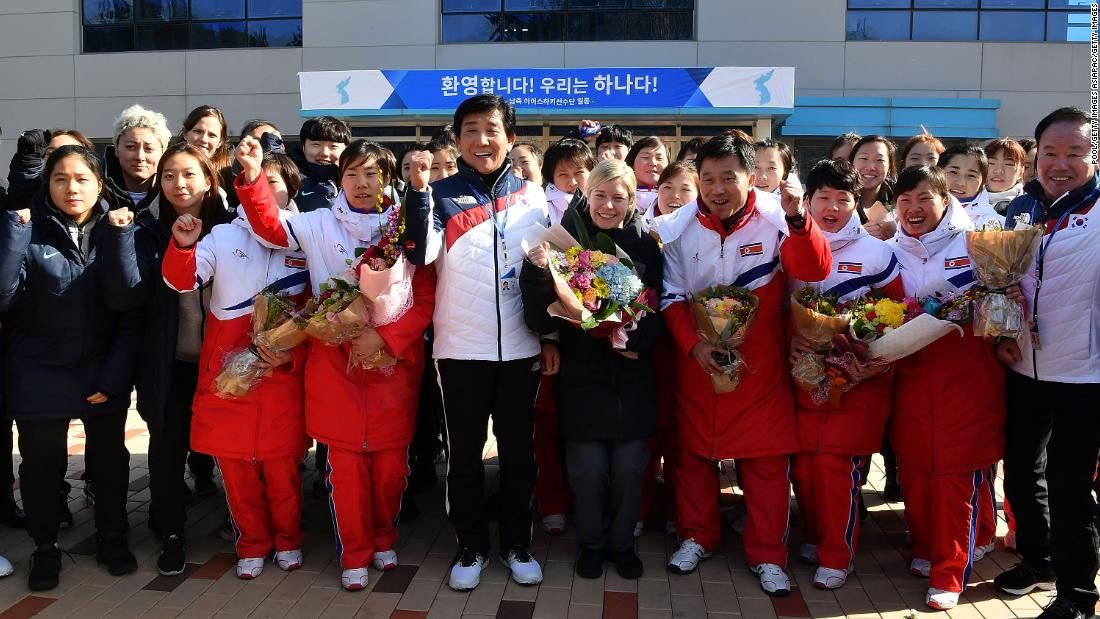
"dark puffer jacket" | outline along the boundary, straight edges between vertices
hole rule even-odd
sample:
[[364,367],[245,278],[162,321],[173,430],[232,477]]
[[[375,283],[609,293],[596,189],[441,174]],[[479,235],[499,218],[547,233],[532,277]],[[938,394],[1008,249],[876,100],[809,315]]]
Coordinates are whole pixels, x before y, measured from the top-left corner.
[[299,167],[301,178],[301,186],[297,195],[294,199],[299,211],[304,213],[323,208],[330,208],[339,192],[339,166],[332,164],[316,164],[308,162],[300,149],[295,149],[291,157]]
[[[653,434],[656,426],[657,404],[654,348],[662,331],[662,318],[658,313],[647,314],[629,334],[625,350],[637,354],[637,359],[629,359],[613,349],[607,337],[597,337],[561,320],[550,318],[545,308],[556,300],[550,270],[537,268],[528,261],[521,272],[521,288],[523,296],[525,320],[531,329],[542,334],[558,331],[561,362],[559,374],[554,378],[563,439],[572,441],[627,440],[647,438]],[[589,214],[587,202],[580,201],[571,206],[562,221],[563,227],[575,237],[574,206],[591,238],[604,231],[631,259],[645,287],[654,291],[650,305],[654,310],[661,293],[663,277],[662,260],[658,244],[642,227],[641,217],[635,213],[626,220],[620,229],[598,230]]]
[[[134,224],[121,228],[110,225],[104,217],[109,205],[101,200],[91,219],[83,227],[79,235],[91,235],[81,246],[70,235],[71,220],[51,203],[44,192],[38,192],[32,222],[21,225],[13,212],[0,213],[0,305],[6,340],[5,363],[7,412],[15,419],[72,419],[127,411],[140,342],[140,325],[133,310],[135,294],[125,286],[121,274],[135,266]],[[106,403],[92,405],[86,399],[99,391],[108,396]]]

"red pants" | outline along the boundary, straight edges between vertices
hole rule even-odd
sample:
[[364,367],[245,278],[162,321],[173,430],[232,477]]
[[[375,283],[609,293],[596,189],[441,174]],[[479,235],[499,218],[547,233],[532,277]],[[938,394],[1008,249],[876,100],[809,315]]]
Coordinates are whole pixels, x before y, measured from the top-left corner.
[[397,538],[396,526],[409,473],[407,447],[371,452],[350,451],[330,445],[328,458],[326,482],[330,491],[329,501],[337,545],[337,555],[344,570],[368,567],[374,552],[392,550]]
[[931,561],[930,586],[947,591],[960,592],[965,588],[973,563],[973,550],[981,519],[983,486],[990,470],[983,469],[957,474],[931,474],[916,467],[899,461],[899,474],[905,497],[905,514],[913,544],[913,557]]
[[255,462],[232,458],[220,458],[216,460],[221,470],[236,541],[235,547],[239,558],[265,558],[272,550],[281,551],[300,549],[303,541],[301,526],[302,498],[302,481],[298,466],[300,458],[289,457]]
[[975,542],[976,546],[985,546],[995,542],[997,525],[997,508],[994,484],[994,469],[991,467],[983,472],[983,483],[979,493],[979,519]]
[[535,407],[535,431],[534,435],[535,457],[538,472],[534,489],[534,496],[537,502],[540,517],[567,513],[572,500],[572,494],[566,481],[559,432],[559,419],[554,390],[553,377],[543,375],[541,381]]
[[861,470],[865,457],[825,453],[802,452],[794,458],[793,477],[794,489],[802,517],[805,543],[816,545],[820,566],[844,571],[853,566],[858,545],[859,533],[858,500],[862,478]]
[[[789,515],[790,499],[790,460],[788,455],[738,460],[741,485],[744,490],[747,514],[743,540],[746,559],[750,567],[769,562],[785,568],[787,559],[787,543],[790,527]],[[715,493],[718,473],[715,461],[681,449],[677,462],[677,481],[676,485],[678,533],[682,539],[692,538],[708,551],[714,550],[720,541],[721,529],[717,497]]]

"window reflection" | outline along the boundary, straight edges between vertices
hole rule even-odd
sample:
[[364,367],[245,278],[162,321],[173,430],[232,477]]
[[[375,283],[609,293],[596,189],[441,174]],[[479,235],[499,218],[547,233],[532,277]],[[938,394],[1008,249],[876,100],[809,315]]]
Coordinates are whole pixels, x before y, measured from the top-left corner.
[[691,40],[694,36],[694,0],[502,0],[442,0],[442,43],[530,41],[656,40]]

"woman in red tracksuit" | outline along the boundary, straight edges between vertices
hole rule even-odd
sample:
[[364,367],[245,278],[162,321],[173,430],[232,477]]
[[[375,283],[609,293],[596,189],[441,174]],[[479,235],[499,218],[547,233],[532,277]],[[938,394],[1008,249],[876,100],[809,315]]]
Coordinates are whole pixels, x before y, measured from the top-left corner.
[[[804,540],[799,556],[818,565],[813,584],[822,589],[840,588],[853,568],[859,535],[858,500],[863,464],[880,446],[889,413],[893,379],[886,365],[853,370],[860,383],[841,396],[838,407],[829,402],[815,404],[812,392],[794,387],[801,448],[794,460],[793,483],[803,520]],[[806,179],[805,201],[808,211],[828,239],[832,256],[832,270],[823,281],[811,284],[791,279],[787,288],[792,293],[806,285],[842,301],[854,300],[874,290],[899,301],[905,296],[897,260],[888,244],[866,233],[854,211],[863,187],[858,172],[845,160],[825,160],[816,164]],[[814,352],[804,338],[796,333],[792,341],[791,363],[795,363],[803,352]]]
[[[368,583],[368,563],[380,571],[396,568],[396,523],[409,472],[407,451],[413,436],[424,357],[423,334],[430,321],[435,301],[435,268],[417,266],[412,281],[412,305],[397,321],[365,331],[356,345],[366,357],[381,349],[399,361],[390,372],[349,368],[350,342],[336,347],[311,340],[305,370],[306,423],[308,435],[329,446],[326,481],[344,589],[361,591]],[[382,146],[363,140],[353,141],[340,156],[341,191],[331,208],[282,217],[267,186],[259,180],[258,142],[246,137],[236,154],[244,169],[235,184],[245,212],[257,235],[271,246],[302,250],[306,257],[314,294],[319,294],[320,284],[345,272],[357,249],[376,246],[392,208],[397,208],[385,188],[394,177],[392,158]]]
[[[926,600],[929,607],[940,610],[954,608],[967,581],[975,558],[974,548],[991,466],[1003,456],[1005,413],[1005,369],[995,358],[993,342],[973,336],[970,325],[966,325],[962,336],[952,332],[895,364],[896,375],[889,437],[898,457],[900,482],[904,490],[906,519],[913,542],[912,573],[931,578]],[[914,166],[903,171],[896,184],[898,230],[892,242],[901,267],[906,296],[922,297],[935,294],[948,298],[976,285],[965,234],[973,225],[959,206],[950,200],[946,183],[940,169]]]
[[[309,285],[304,253],[266,247],[257,240],[243,213],[230,223],[218,225],[200,241],[201,219],[182,214],[172,226],[173,239],[169,244],[161,267],[167,285],[181,293],[193,290],[212,280],[211,307],[199,360],[199,377],[193,407],[191,446],[195,451],[215,456],[222,471],[239,560],[236,571],[238,577],[249,580],[260,575],[267,555],[274,549],[276,564],[287,572],[302,567],[301,478],[298,466],[309,444],[305,431],[303,375],[305,352],[302,347],[283,353],[273,353],[262,347],[256,348],[270,372],[239,399],[227,399],[218,395],[214,383],[227,356],[251,345],[253,297],[266,288],[304,300]],[[291,198],[297,191],[299,178],[296,166],[285,155],[273,154],[264,159],[264,171],[281,210],[298,212]]]

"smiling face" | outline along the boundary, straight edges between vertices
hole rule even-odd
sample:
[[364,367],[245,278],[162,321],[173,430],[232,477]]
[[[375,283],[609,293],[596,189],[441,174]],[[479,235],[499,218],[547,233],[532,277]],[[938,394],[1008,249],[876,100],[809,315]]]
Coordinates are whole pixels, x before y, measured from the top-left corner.
[[276,202],[280,209],[286,210],[289,204],[290,198],[288,188],[277,168],[271,166],[262,168]]
[[147,184],[156,172],[160,158],[164,151],[164,147],[152,129],[144,127],[131,127],[120,135],[117,144],[116,153],[128,190],[137,191],[143,188],[147,189]]
[[666,215],[687,204],[697,199],[699,193],[698,188],[693,177],[686,173],[680,173],[665,180],[658,188],[657,207],[660,215]]
[[852,164],[861,178],[865,191],[872,190],[876,192],[886,178],[889,168],[889,153],[886,145],[880,142],[870,142],[863,145],[856,153]]
[[960,201],[970,200],[977,196],[981,191],[984,181],[979,161],[975,156],[967,155],[953,155],[949,161],[944,162],[943,170],[949,193]]
[[1007,155],[1006,151],[1002,149],[988,159],[989,177],[987,183],[988,190],[995,193],[1006,191],[1012,188],[1020,181],[1023,171],[1013,158]]
[[668,157],[664,145],[660,145],[640,150],[634,160],[633,168],[639,187],[651,187],[657,184],[661,174],[668,164]]
[[755,172],[756,176],[755,187],[769,193],[776,191],[785,172],[783,163],[777,148],[770,147],[761,149],[756,151],[756,161]]
[[755,182],[755,174],[750,174],[741,163],[740,159],[735,155],[729,155],[718,159],[708,158],[703,161],[699,170],[701,183],[701,197],[704,205],[720,219],[725,220],[742,209]]
[[1059,122],[1049,126],[1043,133],[1037,148],[1037,177],[1048,199],[1055,200],[1065,193],[1080,187],[1089,181],[1096,172],[1096,168],[1091,162],[1091,144],[1089,134],[1090,128],[1088,124],[1079,124],[1071,122]]
[[1023,183],[1028,183],[1036,178],[1036,167],[1037,149],[1033,148],[1026,151],[1023,178]]
[[504,125],[504,120],[500,111],[495,108],[489,111],[466,114],[461,121],[461,127],[457,127],[457,144],[462,160],[480,174],[489,174],[499,169],[503,164],[515,140],[513,135],[508,135]]
[[597,151],[597,160],[601,161],[613,159],[621,160],[625,160],[630,147],[622,143],[609,141],[600,144]]
[[199,161],[195,156],[185,153],[177,153],[165,162],[160,180],[162,194],[179,214],[195,211],[201,206],[202,201],[211,187],[211,179],[206,176]]
[[48,180],[50,197],[55,206],[79,224],[83,224],[88,218],[97,204],[102,188],[100,182],[83,158],[77,155],[69,155],[54,165]]
[[834,233],[839,232],[847,225],[856,208],[858,198],[848,191],[834,188],[827,186],[821,186],[811,196],[807,196],[807,204],[810,215],[819,226],[826,231]]
[[903,167],[917,166],[919,165],[936,166],[939,158],[939,155],[928,142],[917,142],[910,149],[903,163]]
[[322,165],[337,165],[340,155],[347,145],[341,142],[337,142],[325,140],[315,140],[305,139],[302,145],[302,149],[306,159],[310,163]]
[[898,219],[905,233],[912,237],[917,238],[936,229],[944,216],[947,206],[945,197],[933,191],[929,181],[923,180],[913,190],[898,195],[896,206]]
[[207,156],[212,157],[217,149],[221,146],[222,142],[221,135],[223,128],[218,119],[212,116],[206,116],[199,119],[197,123],[189,130],[185,134],[185,138],[188,143],[199,148],[205,152]]
[[577,164],[566,160],[561,160],[555,166],[554,177],[552,181],[557,188],[564,193],[571,194],[577,191],[585,192],[587,180],[591,172],[586,166]]
[[527,146],[515,146],[508,155],[513,165],[513,170],[519,177],[537,184],[541,186],[543,182],[540,165],[537,159]]
[[457,162],[451,150],[446,148],[432,153],[432,162],[430,168],[430,177],[429,182],[434,182],[454,175],[458,172]]
[[341,186],[350,207],[360,211],[365,211],[377,209],[384,182],[383,176],[377,162],[372,158],[364,156],[353,162],[346,168],[341,177]]
[[588,194],[591,215],[594,223],[601,229],[611,229],[621,227],[624,220],[629,212],[633,207],[633,201],[624,181],[620,178],[607,181],[591,189]]

